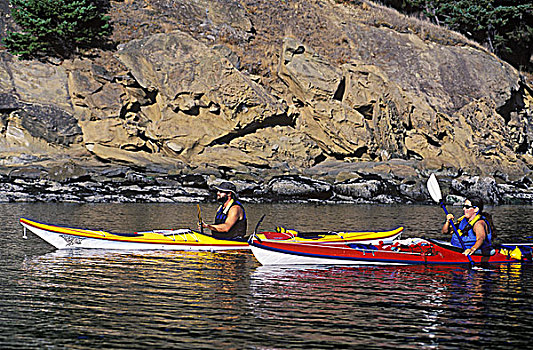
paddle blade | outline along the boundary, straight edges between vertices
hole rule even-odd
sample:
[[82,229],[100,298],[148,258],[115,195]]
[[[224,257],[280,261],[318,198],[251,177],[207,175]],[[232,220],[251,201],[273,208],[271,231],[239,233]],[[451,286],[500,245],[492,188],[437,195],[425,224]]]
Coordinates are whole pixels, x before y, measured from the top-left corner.
[[199,204],[197,204],[198,213],[198,217],[199,223],[202,223],[201,213],[201,209]]
[[200,227],[200,231],[203,235],[204,234],[203,221],[201,215],[201,209],[199,204],[197,204],[198,214],[198,224]]
[[440,203],[442,200],[442,196],[439,184],[435,174],[431,174],[427,182],[427,187],[430,194],[430,195],[435,202]]

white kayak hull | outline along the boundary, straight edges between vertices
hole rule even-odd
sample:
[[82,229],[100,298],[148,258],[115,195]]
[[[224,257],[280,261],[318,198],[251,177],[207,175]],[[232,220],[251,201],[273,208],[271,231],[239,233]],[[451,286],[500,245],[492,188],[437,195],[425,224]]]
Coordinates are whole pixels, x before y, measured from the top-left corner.
[[24,236],[27,237],[26,230],[30,231],[57,249],[98,249],[121,250],[171,250],[194,251],[207,251],[251,249],[247,242],[224,240],[219,240],[209,236],[193,231],[187,229],[179,230],[169,230],[141,232],[136,235],[132,235],[122,236],[108,232],[76,229],[43,224],[25,219],[21,219],[21,224],[24,228],[25,232]]
[[[301,255],[294,255],[265,249],[252,245],[251,248],[253,254],[260,264],[264,266],[275,265],[407,265],[400,263],[390,263],[370,262],[341,259],[336,259],[332,257],[316,257]],[[373,244],[377,242],[368,242],[368,244]]]

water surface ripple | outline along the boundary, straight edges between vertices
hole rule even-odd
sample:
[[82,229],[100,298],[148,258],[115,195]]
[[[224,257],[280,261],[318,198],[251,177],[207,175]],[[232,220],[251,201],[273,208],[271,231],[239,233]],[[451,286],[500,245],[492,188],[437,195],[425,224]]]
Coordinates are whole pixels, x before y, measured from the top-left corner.
[[[474,270],[463,267],[347,267],[341,266],[261,267],[249,251],[219,252],[186,252],[86,250],[56,251],[33,235],[24,241],[18,219],[22,216],[48,222],[95,229],[100,228],[126,232],[160,228],[193,227],[197,208],[192,205],[131,205],[0,204],[4,215],[2,219],[0,289],[0,348],[5,349],[145,349],[149,348],[202,349],[339,349],[416,349],[427,348],[450,349],[509,349],[530,347],[533,330],[533,266],[496,265],[484,270]],[[439,227],[444,217],[438,208],[424,206],[288,205],[247,205],[251,227],[263,213],[268,214],[262,227],[269,228],[279,224],[303,230],[350,228],[359,229],[383,229],[406,225],[405,237],[425,236],[440,238]],[[533,211],[531,207],[511,206],[492,208],[502,240],[523,240],[533,232]],[[215,205],[202,205],[206,217],[214,213]]]

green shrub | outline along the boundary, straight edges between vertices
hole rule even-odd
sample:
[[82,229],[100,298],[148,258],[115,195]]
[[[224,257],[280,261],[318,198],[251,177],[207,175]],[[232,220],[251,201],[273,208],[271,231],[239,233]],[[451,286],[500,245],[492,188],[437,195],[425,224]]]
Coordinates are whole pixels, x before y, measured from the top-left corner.
[[517,67],[527,68],[533,49],[533,3],[529,0],[457,0],[453,1],[447,0],[382,0],[382,2],[408,13],[422,13],[433,22],[440,25],[444,25],[453,30],[457,31],[478,42],[486,45],[488,49]]
[[103,14],[107,7],[90,0],[10,0],[12,7],[12,17],[21,30],[17,32],[9,32],[3,41],[8,51],[23,58],[51,56],[65,58],[70,57],[81,49],[101,46],[106,43],[112,31],[109,21],[109,17]]

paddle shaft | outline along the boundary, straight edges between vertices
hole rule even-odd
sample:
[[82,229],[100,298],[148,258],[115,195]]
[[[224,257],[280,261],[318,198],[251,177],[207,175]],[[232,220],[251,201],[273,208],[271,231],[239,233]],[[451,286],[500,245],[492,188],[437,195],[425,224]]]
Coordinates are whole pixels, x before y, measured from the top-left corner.
[[[454,232],[456,235],[463,250],[463,251],[467,249],[466,248],[462,239],[452,219],[449,220]],[[447,217],[449,214],[444,203],[442,201],[440,204]],[[467,256],[469,260],[472,265],[474,264],[474,262],[470,256],[471,255],[467,255]]]
[[259,220],[258,221],[256,225],[252,235],[249,238],[249,242],[251,242],[254,236],[260,243],[262,242],[260,238],[257,235],[257,231],[260,225],[264,218],[265,218],[266,214],[263,214]]

